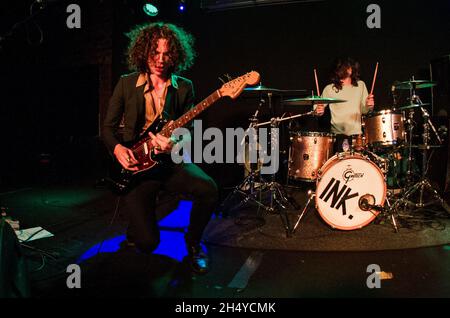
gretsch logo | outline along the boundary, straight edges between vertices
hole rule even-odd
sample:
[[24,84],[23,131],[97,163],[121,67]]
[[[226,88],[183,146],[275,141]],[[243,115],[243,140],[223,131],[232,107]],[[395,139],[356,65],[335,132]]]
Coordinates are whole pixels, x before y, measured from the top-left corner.
[[356,178],[362,178],[364,175],[364,173],[360,173],[356,172],[356,174],[351,167],[348,167],[343,173],[342,177],[346,184],[350,181]]

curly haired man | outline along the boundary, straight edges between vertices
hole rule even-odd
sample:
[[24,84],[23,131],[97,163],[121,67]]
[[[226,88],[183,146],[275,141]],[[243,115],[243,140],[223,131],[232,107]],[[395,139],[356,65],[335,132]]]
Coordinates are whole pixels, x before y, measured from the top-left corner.
[[[131,41],[128,50],[128,64],[133,73],[122,76],[116,85],[107,110],[102,131],[103,139],[107,147],[124,169],[132,171],[137,170],[137,162],[131,150],[126,146],[131,142],[138,140],[141,136],[150,134],[156,154],[170,153],[176,141],[148,131],[149,127],[158,119],[175,120],[194,106],[194,91],[192,82],[178,74],[192,66],[195,55],[193,48],[193,36],[174,24],[158,22],[139,26],[128,33]],[[160,243],[160,235],[155,214],[156,198],[161,189],[173,193],[180,193],[190,196],[193,202],[189,225],[185,238],[188,253],[187,260],[193,272],[202,274],[208,272],[209,264],[207,255],[200,245],[202,234],[209,221],[218,199],[217,185],[206,173],[193,163],[184,163],[178,164],[168,161],[147,173],[138,174],[133,187],[124,197],[124,207],[129,217],[129,224],[127,232],[127,242],[131,245],[135,245],[141,252],[152,253]],[[121,121],[124,125],[122,134],[118,134]],[[184,136],[180,142],[185,142],[189,136]]]

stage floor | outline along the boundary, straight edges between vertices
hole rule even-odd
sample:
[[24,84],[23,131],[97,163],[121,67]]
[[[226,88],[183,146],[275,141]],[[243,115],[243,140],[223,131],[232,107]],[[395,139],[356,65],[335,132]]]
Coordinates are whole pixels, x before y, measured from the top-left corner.
[[[203,276],[192,276],[186,269],[182,258],[186,255],[183,243],[183,233],[188,221],[190,201],[163,202],[159,212],[161,232],[161,244],[154,254],[147,256],[121,244],[125,238],[126,218],[121,212],[115,214],[117,198],[106,189],[96,188],[91,184],[75,186],[32,187],[1,193],[1,205],[9,207],[9,215],[20,221],[22,228],[40,226],[52,233],[53,237],[27,242],[23,250],[27,256],[33,297],[38,298],[104,297],[173,298],[275,298],[386,297],[390,298],[417,297],[450,297],[450,248],[447,228],[433,229],[429,227],[422,230],[428,233],[438,233],[439,239],[433,244],[422,240],[421,230],[400,228],[400,234],[394,233],[390,224],[372,224],[358,232],[337,232],[326,227],[313,210],[309,211],[293,238],[286,238],[279,217],[275,215],[265,216],[264,226],[269,226],[274,236],[255,242],[259,237],[247,233],[268,234],[268,228],[253,227],[252,231],[242,232],[241,244],[230,244],[210,235],[213,230],[218,228],[218,224],[232,221],[217,216],[212,220],[205,236],[205,246],[211,258],[211,271]],[[68,264],[78,263],[81,268],[81,289],[69,289],[66,285]],[[379,288],[370,288],[374,271],[383,272]],[[415,243],[403,246],[398,242],[390,242],[397,234]],[[320,228],[320,235],[310,237],[305,228],[314,227]],[[279,248],[281,242],[290,248]],[[352,245],[345,248],[346,241]],[[339,244],[330,244],[337,239]]]

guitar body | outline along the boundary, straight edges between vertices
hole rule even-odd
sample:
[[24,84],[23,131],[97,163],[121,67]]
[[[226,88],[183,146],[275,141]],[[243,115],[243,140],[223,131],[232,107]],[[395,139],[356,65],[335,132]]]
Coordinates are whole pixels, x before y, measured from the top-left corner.
[[138,139],[130,143],[125,144],[133,153],[135,158],[139,163],[135,166],[140,170],[136,171],[129,171],[134,175],[141,173],[150,169],[157,165],[159,159],[162,155],[155,155],[154,151],[154,147],[150,141],[149,132],[151,132],[155,135],[160,132],[162,128],[168,121],[157,118],[151,125]]
[[138,162],[136,166],[139,170],[135,171],[125,170],[118,161],[114,159],[114,164],[110,172],[110,181],[113,188],[114,192],[121,194],[128,192],[131,188],[133,179],[136,175],[145,173],[158,165],[168,161],[170,156],[166,154],[155,154],[153,145],[149,142],[148,133],[151,132],[156,135],[167,122],[158,118],[137,140],[131,142],[123,143],[123,145],[133,151],[135,157]]

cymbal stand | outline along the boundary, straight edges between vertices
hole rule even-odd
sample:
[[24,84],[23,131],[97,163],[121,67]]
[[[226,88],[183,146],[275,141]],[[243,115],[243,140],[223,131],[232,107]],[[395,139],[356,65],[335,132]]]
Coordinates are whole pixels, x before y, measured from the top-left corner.
[[408,127],[408,159],[406,175],[406,184],[410,186],[413,182],[412,161],[413,161],[412,152],[412,147],[413,131],[416,123],[414,121],[414,113],[413,109],[409,109],[408,117],[407,121]]
[[[286,193],[282,185],[276,182],[275,181],[275,174],[271,174],[271,181],[269,184],[269,190],[271,194],[270,206],[268,208],[269,212],[274,210],[274,202],[283,209],[284,213],[280,213],[280,217],[284,226],[286,231],[287,237],[291,237],[294,233],[295,230],[306,211],[312,196],[310,196],[307,204],[299,216],[295,226],[293,228],[291,225],[287,213],[287,209],[286,205],[289,204],[296,210],[300,210],[300,206],[298,206],[294,199]],[[257,125],[260,126],[270,124],[272,131],[277,132],[279,123],[283,121],[290,120],[296,118],[315,114],[314,110],[306,113],[282,118],[273,118],[268,122],[264,122]],[[278,138],[272,135],[271,142],[271,147],[272,153],[277,148],[273,146],[278,142]]]
[[[312,190],[310,188],[307,192],[308,199],[303,209],[299,215],[297,216],[297,220],[292,229],[292,234],[294,234],[301,221],[305,214],[307,212],[310,205],[315,197],[316,193]],[[313,111],[308,113],[309,114],[315,115],[316,114],[314,110]],[[314,109],[314,104],[311,104],[312,108]],[[312,93],[312,97],[314,95],[313,91]]]
[[[291,226],[287,212],[287,205],[289,204],[295,208],[297,208],[296,204],[287,194],[284,189],[282,185],[281,185],[275,181],[276,171],[273,171],[270,178],[270,181],[267,185],[269,189],[270,200],[269,204],[266,208],[267,211],[272,213],[275,212],[275,204],[282,208],[283,214],[280,210],[280,218],[285,230],[287,238],[291,236],[292,232]],[[279,144],[278,128],[280,120],[277,118],[272,117],[270,121],[271,133],[271,153],[272,157],[275,152],[279,152],[278,148]],[[271,103],[271,95],[269,92],[269,106]],[[271,158],[273,159],[276,157],[276,160],[280,160],[277,156]]]
[[[420,179],[404,193],[403,197],[399,199],[392,205],[391,209],[396,209],[399,204],[404,203],[416,208],[421,208],[432,205],[437,202],[450,214],[450,208],[448,205],[438,193],[436,189],[433,188],[429,180],[426,176],[428,163],[428,151],[430,148],[429,142],[430,138],[430,127],[436,135],[438,141],[442,144],[442,141],[438,135],[437,132],[429,118],[430,117],[426,109],[422,106],[423,104],[418,96],[416,96],[413,89],[412,101],[416,101],[420,107],[424,121],[423,126],[423,144],[419,148],[422,152],[422,170]],[[425,189],[426,190],[431,193],[435,200],[425,203],[423,197]],[[419,200],[416,204],[408,199],[416,192],[419,191]]]
[[[261,184],[265,183],[258,171],[259,158],[256,158],[256,165],[250,161],[250,169],[249,173],[240,184],[236,186],[232,192],[225,198],[221,205],[220,210],[225,213],[233,211],[250,201],[258,205],[259,207],[266,208],[266,207],[261,201],[257,199],[257,195],[255,192],[255,183],[258,178],[260,182],[259,194],[261,194],[262,189]],[[261,98],[256,111],[249,120],[250,122],[247,132],[254,131],[250,135],[252,138],[249,143],[249,155],[256,151],[252,147],[257,147],[258,143],[258,136],[257,132],[258,122],[258,115],[261,108],[265,101],[265,100]],[[238,194],[243,195],[243,200],[239,202],[236,206],[229,208],[226,207],[229,200]],[[242,149],[244,148],[246,138],[245,134],[240,144]],[[245,192],[247,188],[249,192]]]

